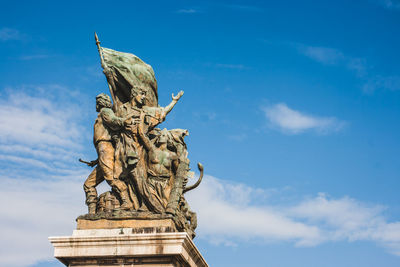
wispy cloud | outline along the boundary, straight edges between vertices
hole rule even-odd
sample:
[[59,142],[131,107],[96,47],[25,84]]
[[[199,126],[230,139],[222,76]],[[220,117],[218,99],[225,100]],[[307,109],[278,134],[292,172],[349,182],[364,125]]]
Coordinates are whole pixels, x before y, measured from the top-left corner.
[[200,11],[198,10],[193,8],[190,8],[186,9],[180,9],[176,11],[176,13],[185,14],[190,14],[197,13]]
[[[226,4],[212,3],[208,5],[207,4],[207,8],[217,8],[230,9],[234,11],[243,12],[262,12],[264,11],[261,7],[253,5],[249,5],[231,4]],[[203,5],[202,7],[198,6],[197,7],[183,8],[176,11],[174,12],[184,14],[189,14],[200,13],[204,11],[205,6]]]
[[231,244],[238,240],[255,239],[259,238],[273,240],[297,240],[296,242],[312,242],[320,236],[319,229],[314,226],[309,226],[301,222],[297,222],[289,218],[271,207],[258,207],[251,204],[253,198],[263,193],[262,190],[249,187],[243,184],[234,184],[227,181],[222,181],[210,176],[206,176],[203,183],[200,188],[188,196],[191,206],[198,212],[199,225],[202,227],[199,230],[199,236],[205,238],[217,243]]
[[366,76],[368,72],[368,69],[366,60],[362,58],[353,58],[349,57],[345,63],[347,68],[355,73],[357,77],[361,78]]
[[236,69],[241,70],[249,68],[241,64],[224,64],[218,63],[214,65],[217,67],[222,68],[232,69]]
[[342,66],[350,70],[356,72],[357,76],[361,77],[367,74],[367,70],[368,68],[366,60],[364,58],[360,58],[348,56],[339,50],[334,48],[317,46],[309,46],[301,44],[294,44],[300,53],[322,64],[327,65],[331,65]]
[[[32,178],[0,176],[0,202],[9,204],[11,200],[13,205],[1,205],[0,210],[2,217],[0,224],[0,234],[2,237],[0,243],[2,248],[0,252],[0,266],[19,267],[29,266],[41,260],[51,259],[53,250],[47,238],[48,236],[61,235],[71,235],[72,231],[75,227],[75,218],[85,212],[84,199],[83,193],[81,190],[82,181],[80,181],[81,177],[87,175],[87,172],[81,172],[78,177],[74,175],[59,177],[49,177],[45,180]],[[21,251],[24,251],[22,258]]]
[[232,4],[230,5],[226,5],[226,7],[233,9],[245,11],[256,12],[261,12],[264,10],[261,7],[249,5],[244,5]]
[[228,135],[228,139],[235,141],[239,141],[238,142],[245,140],[247,138],[247,134],[243,133],[239,134]]
[[12,143],[17,142],[23,144],[57,145],[68,146],[76,146],[76,141],[80,136],[80,131],[76,124],[71,117],[75,114],[72,110],[64,108],[44,98],[29,96],[23,93],[17,92],[11,94],[5,99],[0,100],[0,104],[2,108],[0,111],[0,124],[2,131],[0,131],[0,141],[3,143]]
[[[90,138],[86,138],[86,134],[91,126],[83,127],[80,122],[85,116],[86,110],[76,104],[80,99],[69,90],[59,85],[46,85],[44,86],[28,86],[21,89],[7,88],[8,93],[2,95],[0,102],[1,108],[0,115],[0,201],[12,205],[1,205],[0,210],[2,217],[0,224],[0,233],[2,237],[0,243],[0,265],[14,267],[28,266],[38,261],[52,258],[52,248],[46,237],[53,235],[70,235],[75,223],[74,219],[85,211],[84,194],[81,189],[83,180],[87,175],[90,169],[78,165],[77,158],[83,153],[82,144],[85,140],[90,145]],[[24,257],[20,257],[21,251],[25,251]]]
[[354,73],[358,79],[362,80],[362,90],[366,93],[370,94],[377,90],[392,90],[390,91],[400,90],[400,76],[396,75],[388,76],[386,75],[372,74],[373,68],[367,64],[367,59],[348,56],[336,49],[325,47],[306,46],[306,45],[297,44],[295,45],[300,53],[324,65],[340,66],[346,68]]
[[384,76],[376,75],[378,76],[371,77],[367,79],[363,86],[363,91],[366,93],[372,93],[375,91],[380,89],[394,91],[400,90],[400,76]]
[[26,61],[30,60],[43,59],[50,57],[48,56],[50,55],[42,54],[38,54],[36,55],[28,55],[22,56],[18,59]]
[[279,103],[274,105],[270,105],[262,108],[267,119],[270,125],[270,127],[278,129],[285,133],[292,134],[298,134],[308,130],[313,130],[319,133],[325,133],[334,132],[342,129],[346,122],[338,120],[334,117],[319,117],[302,113],[302,112],[294,110],[290,108],[284,103]]
[[368,205],[348,197],[335,199],[321,193],[311,198],[305,198],[299,202],[288,205],[287,203],[275,204],[256,204],[256,200],[265,192],[260,189],[255,189],[243,184],[237,184],[224,180],[220,180],[210,176],[206,176],[202,185],[192,193],[188,193],[188,198],[194,210],[198,211],[199,225],[199,237],[218,243],[229,245],[254,240],[262,240],[266,242],[277,241],[291,242],[296,246],[315,246],[324,242],[347,241],[372,241],[386,247],[392,253],[400,256],[400,222],[388,222],[383,215],[384,207],[377,205]]
[[[190,192],[186,196],[193,210],[198,213],[199,228],[197,229],[198,237],[213,243],[234,246],[246,242],[259,241],[268,243],[275,242],[287,242],[297,246],[316,246],[323,243],[341,241],[353,242],[357,240],[374,242],[387,248],[389,252],[400,256],[400,222],[390,222],[383,216],[384,206],[366,204],[349,197],[333,198],[321,193],[313,197],[302,198],[297,202],[290,204],[278,196],[285,191],[254,188],[245,184],[219,179],[206,175],[198,189]],[[13,205],[0,205],[1,218],[0,225],[1,243],[0,258],[0,266],[23,267],[41,260],[51,259],[53,251],[46,237],[57,235],[70,235],[75,226],[75,218],[79,215],[85,213],[84,196],[82,189],[82,177],[86,176],[88,171],[84,170],[74,175],[52,176],[47,179],[35,179],[28,177],[12,177],[0,175],[0,201],[5,204],[12,199]],[[280,203],[270,204],[271,193],[274,199],[281,199]],[[22,250],[26,252],[23,257],[19,257]]]
[[[9,93],[2,95],[0,115],[0,166],[2,170],[17,170],[20,176],[26,175],[28,171],[45,172],[64,175],[71,174],[71,168],[76,168],[78,159],[82,154],[83,142],[90,140],[88,126],[82,126],[82,122],[84,110],[77,106],[77,98],[73,98],[68,90],[58,85],[45,86],[28,88],[35,91],[35,94],[29,95],[17,89],[8,89]],[[54,100],[51,96],[58,95]]]
[[305,219],[306,223],[318,225],[323,229],[324,237],[320,239],[322,242],[343,240],[354,241],[358,240],[373,241],[388,248],[391,253],[400,256],[400,222],[388,222],[383,215],[385,207],[378,205],[368,205],[348,197],[344,197],[339,199],[330,199],[326,194],[320,193],[317,197],[310,199],[304,201],[290,209],[289,214],[300,219]]
[[200,121],[204,122],[205,121],[212,121],[216,119],[217,117],[217,113],[213,111],[199,112],[195,111],[197,112],[193,112],[193,116]]
[[339,51],[335,49],[324,47],[306,46],[300,45],[299,47],[299,51],[303,54],[323,64],[332,65],[337,64],[345,59],[344,55]]
[[376,0],[377,3],[384,7],[389,9],[393,9],[400,10],[400,1],[398,0]]
[[19,40],[24,40],[26,37],[26,35],[15,29],[11,28],[4,27],[0,29],[0,41],[4,41]]
[[61,160],[69,160],[78,158],[79,154],[69,150],[69,149],[56,146],[46,146],[46,149],[36,148],[28,146],[25,144],[0,144],[0,150],[4,153],[14,153],[23,154],[27,156],[49,160],[54,159],[55,154],[58,154],[57,158]]
[[351,57],[344,54],[344,53],[337,49],[327,47],[309,46],[304,45],[300,44],[295,44],[300,53],[322,64],[327,65],[334,65],[343,66],[348,69],[355,72],[359,77],[365,76],[367,72],[367,63],[365,59],[361,58]]

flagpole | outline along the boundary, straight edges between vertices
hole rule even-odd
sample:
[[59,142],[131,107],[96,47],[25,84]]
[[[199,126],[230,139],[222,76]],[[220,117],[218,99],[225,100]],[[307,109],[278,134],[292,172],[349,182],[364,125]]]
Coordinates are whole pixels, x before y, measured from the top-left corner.
[[[104,60],[103,54],[101,49],[100,42],[98,38],[96,31],[95,34],[95,39],[101,61],[101,66],[105,75],[106,76],[109,89],[112,99],[113,103],[113,107],[112,107],[115,113],[116,111],[116,107],[117,103],[114,94],[115,85],[114,81],[110,75],[111,73]],[[111,79],[111,83],[110,81]]]

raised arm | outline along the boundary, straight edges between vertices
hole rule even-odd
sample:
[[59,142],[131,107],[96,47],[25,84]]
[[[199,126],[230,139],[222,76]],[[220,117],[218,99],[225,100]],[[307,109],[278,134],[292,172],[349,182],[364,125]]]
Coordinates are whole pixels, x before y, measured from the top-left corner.
[[181,97],[184,93],[185,92],[181,90],[177,95],[178,96],[174,96],[174,94],[172,94],[172,100],[170,104],[163,108],[164,113],[163,116],[165,118],[167,114],[171,111]]

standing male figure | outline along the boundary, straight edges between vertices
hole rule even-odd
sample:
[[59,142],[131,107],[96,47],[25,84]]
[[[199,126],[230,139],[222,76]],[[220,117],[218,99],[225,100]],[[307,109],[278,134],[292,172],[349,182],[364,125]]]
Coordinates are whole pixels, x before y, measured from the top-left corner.
[[96,111],[99,112],[94,125],[94,135],[93,142],[98,155],[98,163],[96,168],[91,173],[86,180],[83,187],[86,195],[86,203],[88,206],[89,214],[96,214],[97,194],[96,186],[105,180],[119,195],[122,201],[121,208],[122,209],[128,210],[132,208],[132,204],[129,198],[127,187],[125,183],[114,176],[114,156],[115,150],[112,141],[112,137],[113,131],[117,131],[123,128],[125,119],[116,116],[111,108],[112,104],[109,96],[103,93],[96,96]]

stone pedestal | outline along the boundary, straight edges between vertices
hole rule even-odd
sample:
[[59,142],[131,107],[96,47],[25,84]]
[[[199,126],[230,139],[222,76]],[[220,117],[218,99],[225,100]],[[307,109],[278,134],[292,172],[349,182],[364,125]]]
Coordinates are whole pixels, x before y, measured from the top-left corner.
[[127,267],[134,266],[153,267],[157,266],[170,267],[192,267],[196,266],[200,267],[204,267],[208,266],[204,259],[186,232],[160,232],[160,228],[152,228],[147,227],[142,233],[134,228],[106,229],[96,229],[74,230],[73,236],[55,237],[48,238],[55,248],[55,257],[67,266],[72,267],[109,267],[122,266]]
[[158,229],[164,229],[157,231],[170,232],[178,232],[172,219],[169,218],[165,219],[155,219],[151,220],[135,219],[99,219],[95,220],[83,219],[77,218],[77,230],[98,229],[111,229],[130,228],[134,231],[139,232],[143,229],[149,229],[151,232],[151,229],[157,230]]

